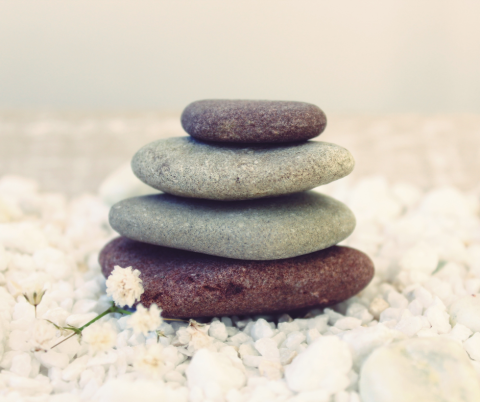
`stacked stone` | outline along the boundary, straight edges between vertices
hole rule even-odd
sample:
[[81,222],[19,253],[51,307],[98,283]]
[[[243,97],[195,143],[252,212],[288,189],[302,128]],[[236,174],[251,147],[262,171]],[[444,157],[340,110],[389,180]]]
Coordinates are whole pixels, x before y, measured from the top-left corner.
[[311,307],[323,307],[343,301],[362,290],[373,277],[373,264],[366,255],[355,249],[335,245],[350,235],[355,226],[355,217],[348,207],[333,198],[308,190],[344,177],[353,170],[354,159],[346,149],[331,143],[308,141],[322,133],[326,125],[326,116],[317,106],[300,102],[226,100],[205,100],[192,103],[184,111],[181,118],[184,129],[191,136],[165,139],[146,145],[134,155],[131,167],[139,179],[164,193],[122,200],[111,208],[110,225],[122,235],[108,244],[101,252],[100,261],[105,276],[109,275],[115,265],[139,268],[145,291],[140,302],[146,306],[155,303],[161,307],[165,317],[200,317],[282,312]]

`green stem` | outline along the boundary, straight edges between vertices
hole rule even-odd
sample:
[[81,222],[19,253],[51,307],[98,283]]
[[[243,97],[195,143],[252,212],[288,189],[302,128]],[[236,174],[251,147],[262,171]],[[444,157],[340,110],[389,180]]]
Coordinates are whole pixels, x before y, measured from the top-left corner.
[[[118,307],[113,303],[110,307],[102,313],[93,319],[74,331],[74,333],[53,346],[51,349],[59,345],[72,337],[77,334],[81,335],[82,330],[89,326],[100,319],[108,314],[113,313],[120,313],[129,315],[134,314],[131,312]],[[189,321],[184,320],[180,319],[170,318],[163,318],[163,320],[168,321],[176,321],[188,323]],[[36,305],[35,308],[36,310]]]
[[117,312],[129,315],[133,314],[132,312],[116,307],[115,306],[115,311],[113,312]]
[[117,309],[115,305],[112,305],[111,307],[99,315],[98,316],[82,326],[83,327],[78,328],[79,331],[83,331],[82,330],[106,315],[110,313],[116,312],[116,308]]

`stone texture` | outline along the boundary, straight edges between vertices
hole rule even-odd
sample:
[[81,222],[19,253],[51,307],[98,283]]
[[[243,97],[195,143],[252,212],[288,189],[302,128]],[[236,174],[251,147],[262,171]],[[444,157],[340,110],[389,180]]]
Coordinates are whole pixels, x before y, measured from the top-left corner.
[[101,251],[99,258],[103,273],[107,278],[115,265],[123,267],[132,266],[141,271],[140,277],[146,292],[141,296],[141,303],[148,307],[153,302],[162,307],[164,317],[206,317],[227,315],[282,312],[302,308],[335,304],[356,294],[366,286],[372,278],[374,270],[371,260],[363,253],[352,248],[335,246],[313,253],[293,258],[269,261],[236,260],[147,244],[121,237],[113,240]]
[[109,218],[111,226],[122,235],[142,242],[232,258],[259,260],[281,259],[300,255],[326,248],[338,243],[350,235],[355,226],[355,217],[348,207],[333,198],[311,191],[272,198],[224,203],[220,201],[190,199],[164,194],[152,195],[127,199],[116,204],[111,208]]
[[186,132],[196,138],[207,141],[239,143],[270,143],[303,141],[316,137],[324,131],[326,124],[326,117],[322,110],[313,104],[290,101],[235,100],[220,100],[204,100],[193,102],[186,107],[181,116],[181,123]]
[[364,363],[361,370],[359,384],[362,401],[367,402],[442,402],[453,401],[472,402],[480,400],[480,384],[475,370],[462,346],[454,341],[440,338],[413,338],[376,349]]
[[167,193],[186,197],[225,200],[242,200],[274,196],[308,190],[344,177],[352,171],[354,166],[354,159],[346,149],[334,144],[314,141],[285,145],[255,145],[251,146],[230,144],[208,144],[189,137],[182,137],[156,141],[141,148],[134,156],[132,162],[132,169],[139,179],[151,186]]

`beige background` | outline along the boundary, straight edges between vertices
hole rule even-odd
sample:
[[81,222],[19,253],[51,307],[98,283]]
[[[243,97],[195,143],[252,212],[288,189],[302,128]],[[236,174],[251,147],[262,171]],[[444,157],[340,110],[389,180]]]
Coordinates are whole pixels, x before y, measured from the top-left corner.
[[50,107],[63,109],[136,110],[168,109],[180,110],[193,100],[208,98],[243,98],[301,100],[319,105],[327,114],[351,112],[370,113],[412,112],[419,113],[467,112],[478,113],[480,108],[480,3],[476,0],[230,0],[86,0],[76,1],[54,0],[0,0],[0,108]]

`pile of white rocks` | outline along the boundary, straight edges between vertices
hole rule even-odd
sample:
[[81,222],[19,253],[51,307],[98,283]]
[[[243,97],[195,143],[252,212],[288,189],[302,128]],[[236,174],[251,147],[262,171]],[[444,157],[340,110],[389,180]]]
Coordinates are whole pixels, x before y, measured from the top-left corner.
[[[35,182],[15,177],[2,177],[0,184],[0,397],[6,401],[148,401],[294,401],[363,402],[398,401],[480,401],[480,205],[478,194],[463,193],[453,188],[438,188],[425,192],[407,184],[388,184],[384,178],[368,178],[357,183],[339,182],[321,190],[346,203],[357,216],[357,230],[344,244],[364,250],[374,259],[377,272],[370,285],[357,296],[331,308],[310,311],[306,316],[219,317],[205,324],[163,323],[161,329],[165,336],[135,334],[126,324],[126,317],[117,314],[104,317],[92,331],[81,340],[75,337],[50,350],[63,336],[47,319],[58,325],[80,326],[108,308],[110,300],[105,293],[105,282],[97,262],[98,252],[104,243],[114,236],[107,223],[108,205],[98,195],[85,195],[69,200],[61,194],[40,192]],[[47,289],[36,311],[22,294],[40,286]],[[116,184],[110,180],[111,193],[103,195],[111,200]]]

